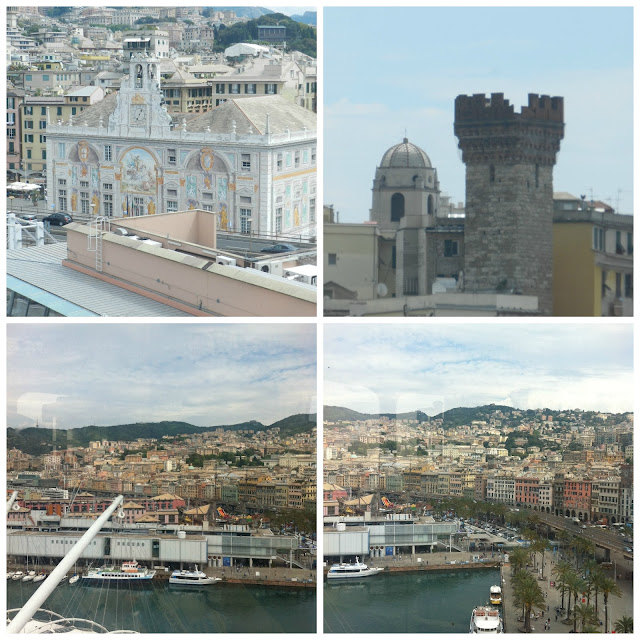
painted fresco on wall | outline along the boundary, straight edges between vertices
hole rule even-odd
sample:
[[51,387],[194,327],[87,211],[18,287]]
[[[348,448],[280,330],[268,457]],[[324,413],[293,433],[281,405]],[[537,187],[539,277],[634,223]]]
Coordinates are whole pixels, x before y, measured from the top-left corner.
[[99,171],[97,167],[92,167],[91,171],[92,187],[94,188],[98,188],[99,184]]
[[284,229],[290,229],[292,225],[291,216],[291,209],[287,207],[286,209],[285,207]]
[[227,209],[226,205],[222,204],[220,207],[219,216],[219,229],[228,230],[229,225]]
[[122,170],[122,191],[151,195],[156,195],[156,165],[154,160],[150,153],[143,149],[139,148],[135,148],[128,151],[123,157],[121,162]]
[[196,199],[197,197],[197,180],[196,176],[191,175],[186,177],[186,186],[187,198]]
[[218,180],[218,184],[217,199],[220,201],[227,201],[227,186],[228,180],[227,178],[219,177]]
[[77,186],[77,167],[78,166],[74,165],[71,168],[71,185],[73,186]]

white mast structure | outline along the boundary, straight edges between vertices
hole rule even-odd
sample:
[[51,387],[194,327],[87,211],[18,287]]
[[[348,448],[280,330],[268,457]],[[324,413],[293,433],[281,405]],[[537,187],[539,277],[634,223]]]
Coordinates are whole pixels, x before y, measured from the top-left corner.
[[7,502],[7,512],[8,514],[11,510],[18,495],[18,491],[13,491],[12,495],[11,496]]
[[6,629],[7,633],[20,633],[24,627],[32,618],[62,579],[74,565],[89,544],[114,512],[123,502],[123,496],[119,495],[105,511],[85,533],[56,567],[8,625]]

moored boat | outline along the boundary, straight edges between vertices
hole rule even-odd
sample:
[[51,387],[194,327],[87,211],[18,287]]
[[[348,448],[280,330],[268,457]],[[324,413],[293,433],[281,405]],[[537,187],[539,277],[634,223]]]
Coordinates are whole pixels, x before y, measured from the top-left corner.
[[352,579],[376,575],[384,570],[383,568],[373,567],[368,567],[367,564],[359,562],[359,558],[357,556],[355,563],[341,563],[332,565],[327,574],[327,579]]
[[502,605],[502,591],[501,587],[497,585],[490,586],[490,601],[492,605]]
[[147,569],[138,564],[136,560],[124,562],[121,567],[111,566],[106,566],[94,569],[90,569],[81,578],[89,580],[130,581],[150,581],[155,575],[156,571]]
[[78,574],[74,574],[69,580],[69,584],[74,584],[78,581],[80,577]]
[[204,572],[199,570],[197,564],[194,571],[184,570],[177,570],[173,572],[169,579],[169,584],[180,585],[186,585],[190,586],[199,585],[207,585],[214,584],[219,581],[221,581],[221,578],[211,577],[207,576]]
[[503,633],[503,624],[498,610],[488,605],[487,606],[474,608],[471,615],[470,626],[470,633]]
[[42,581],[46,578],[47,574],[43,572],[39,574],[34,576],[33,578],[33,582],[36,583]]
[[12,576],[12,580],[15,581],[21,580],[24,575],[24,572],[20,571],[15,571]]

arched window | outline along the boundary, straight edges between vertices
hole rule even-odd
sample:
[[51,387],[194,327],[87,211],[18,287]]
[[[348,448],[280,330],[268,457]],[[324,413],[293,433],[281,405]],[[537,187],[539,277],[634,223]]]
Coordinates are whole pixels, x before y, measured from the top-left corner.
[[142,88],[143,78],[143,76],[142,65],[138,64],[137,66],[136,64],[135,84],[135,88]]
[[428,214],[432,215],[434,212],[434,203],[433,196],[429,194],[427,204],[427,210]]
[[391,221],[399,221],[404,215],[404,196],[399,193],[394,193],[391,199]]

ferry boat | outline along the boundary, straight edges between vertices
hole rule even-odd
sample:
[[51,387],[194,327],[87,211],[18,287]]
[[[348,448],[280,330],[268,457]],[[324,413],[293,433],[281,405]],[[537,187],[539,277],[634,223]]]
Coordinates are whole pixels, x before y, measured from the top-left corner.
[[154,576],[157,571],[148,569],[139,565],[136,560],[124,562],[119,568],[114,566],[106,566],[94,569],[90,569],[82,577],[83,579],[94,580],[102,580],[141,581],[150,581]]
[[470,633],[490,633],[492,634],[503,633],[503,624],[498,610],[489,606],[477,607],[472,611],[470,623]]
[[221,581],[221,578],[207,576],[204,572],[199,570],[197,564],[194,571],[184,570],[177,570],[173,572],[169,579],[169,584],[180,585],[186,585],[190,586],[215,584],[216,582]]
[[364,563],[359,562],[359,558],[357,556],[355,563],[342,563],[332,565],[327,574],[327,579],[352,579],[366,577],[376,575],[384,570],[383,568],[369,567]]
[[497,585],[490,586],[490,601],[492,605],[502,605],[502,592],[501,587]]

